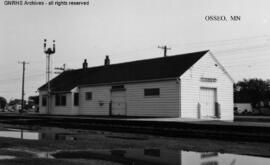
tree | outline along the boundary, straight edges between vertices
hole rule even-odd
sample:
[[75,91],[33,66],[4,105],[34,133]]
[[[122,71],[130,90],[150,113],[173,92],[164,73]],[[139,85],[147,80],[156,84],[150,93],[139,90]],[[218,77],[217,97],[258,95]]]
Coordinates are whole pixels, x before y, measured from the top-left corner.
[[250,80],[245,79],[242,81],[240,81],[235,84],[234,85],[234,98],[235,102],[250,102],[254,108],[257,105],[259,105],[259,102],[263,101],[263,102],[267,103],[269,102],[270,90],[270,82],[269,80],[265,81],[261,79],[248,79]]
[[7,103],[7,101],[4,97],[0,97],[0,109],[4,109]]

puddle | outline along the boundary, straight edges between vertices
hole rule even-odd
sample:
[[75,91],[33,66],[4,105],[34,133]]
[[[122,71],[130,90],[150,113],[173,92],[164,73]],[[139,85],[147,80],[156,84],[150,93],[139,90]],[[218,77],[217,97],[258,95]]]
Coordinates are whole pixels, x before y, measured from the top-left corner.
[[61,151],[52,155],[56,158],[67,159],[96,159],[125,164],[140,165],[149,165],[153,164],[162,165],[245,165],[250,164],[263,165],[270,164],[270,159],[268,158],[252,156],[231,154],[222,153],[214,152],[204,152],[204,153],[189,151],[177,151],[154,149],[118,149],[114,150],[110,150],[72,151]]
[[0,160],[11,159],[15,159],[17,157],[13,156],[5,155],[0,155]]
[[[125,149],[103,150],[73,151],[46,152],[37,152],[31,151],[27,152],[34,155],[39,158],[61,158],[79,160],[79,159],[88,160],[88,159],[95,160],[99,160],[113,162],[123,164],[143,165],[145,164],[149,165],[154,164],[179,165],[243,165],[250,164],[263,165],[270,164],[270,158],[255,156],[242,155],[225,153],[211,152],[186,151],[182,150],[177,151],[169,150],[161,150],[149,145],[150,146],[145,146],[145,149]],[[100,138],[106,141],[109,140],[120,142],[128,139],[127,144],[132,140],[139,140],[136,142],[140,143],[144,140],[149,140],[156,138],[155,136],[137,134],[115,133],[100,131],[93,131],[73,129],[67,129],[51,127],[33,127],[4,125],[0,124],[0,137],[5,137],[31,140],[66,141],[87,141]],[[17,155],[11,156],[13,154],[2,155],[2,157],[0,152],[0,159],[11,159],[18,158]],[[162,141],[167,140],[163,136]],[[256,149],[253,153],[256,154]],[[266,153],[265,155],[270,155]]]
[[[54,153],[58,152],[59,151],[52,152],[36,151],[29,150],[24,148],[3,148],[5,149],[0,149],[0,153],[1,152],[7,153],[7,155],[12,155],[12,157],[17,158],[34,158],[32,157],[43,158],[51,159],[55,158],[51,155]],[[0,161],[1,159],[1,154],[0,156]],[[4,156],[6,156],[5,154]]]
[[39,133],[37,132],[32,132],[28,130],[18,129],[13,129],[13,128],[11,129],[8,128],[0,130],[0,137],[2,137],[17,138],[21,139],[38,140],[39,138]]
[[[84,133],[80,131],[76,132],[72,132],[72,131],[67,129],[53,128],[48,128],[46,127],[33,130],[26,129],[22,128],[14,128],[4,127],[0,127],[0,137],[5,137],[21,139],[34,140],[75,140],[81,139],[83,138],[77,138],[85,133],[84,131]],[[87,136],[84,137],[87,138]]]
[[33,129],[17,128],[11,127],[13,128],[7,127],[0,127],[0,137],[5,137],[21,139],[36,140],[59,140],[74,141],[85,140],[89,140],[94,136],[100,136],[108,138],[120,139],[131,140],[148,140],[147,136],[139,135],[131,135],[127,134],[123,135],[113,135],[109,133],[100,131],[93,131],[75,130],[59,128],[45,127],[37,128]]
[[47,152],[37,152],[39,153],[34,153],[36,154],[38,158],[42,158],[53,159],[54,158],[51,153]]

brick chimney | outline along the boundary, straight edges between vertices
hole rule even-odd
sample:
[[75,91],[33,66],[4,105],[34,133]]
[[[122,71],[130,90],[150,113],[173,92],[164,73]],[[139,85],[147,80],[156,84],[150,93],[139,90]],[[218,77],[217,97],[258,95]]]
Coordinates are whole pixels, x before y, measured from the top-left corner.
[[106,55],[106,57],[104,61],[104,65],[107,66],[111,65],[110,64],[110,60],[108,55]]
[[88,66],[87,59],[84,59],[84,61],[82,65],[83,70],[84,69],[88,68]]

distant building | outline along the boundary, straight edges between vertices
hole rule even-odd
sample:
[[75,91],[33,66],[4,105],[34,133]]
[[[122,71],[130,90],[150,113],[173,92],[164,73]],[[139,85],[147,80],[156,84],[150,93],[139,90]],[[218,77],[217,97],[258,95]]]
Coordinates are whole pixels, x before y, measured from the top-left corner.
[[81,69],[66,71],[50,81],[51,88],[50,107],[50,113],[48,111],[47,83],[39,88],[40,109],[40,113],[45,114],[78,115],[128,116],[171,117],[209,119],[233,120],[233,80],[227,72],[210,51],[203,51],[186,54],[136,61],[117,64],[110,64],[110,59],[106,57],[104,66],[92,67],[88,68],[87,61],[85,60]]
[[[7,109],[13,111],[19,111],[21,108],[22,100],[20,99],[13,99],[15,100],[11,100],[8,104]],[[24,103],[25,105],[25,102]]]
[[234,103],[234,109],[235,113],[239,113],[240,114],[245,113],[252,112],[253,108],[252,109],[252,104],[250,103]]
[[29,96],[28,100],[28,104],[27,105],[28,109],[32,109],[36,112],[38,112],[39,108],[39,96],[38,95],[36,96]]

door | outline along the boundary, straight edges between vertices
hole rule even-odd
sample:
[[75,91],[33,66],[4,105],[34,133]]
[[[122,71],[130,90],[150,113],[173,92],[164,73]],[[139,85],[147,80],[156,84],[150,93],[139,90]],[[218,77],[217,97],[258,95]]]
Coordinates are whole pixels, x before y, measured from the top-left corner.
[[126,92],[124,91],[112,91],[111,95],[112,103],[112,115],[122,115],[120,116],[126,115]]
[[214,88],[201,88],[200,91],[200,109],[202,117],[215,117],[216,113],[215,105],[216,101],[216,89]]

